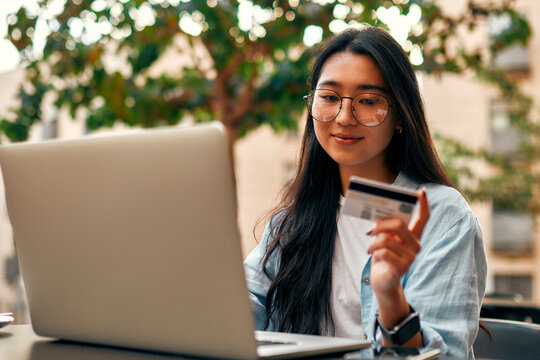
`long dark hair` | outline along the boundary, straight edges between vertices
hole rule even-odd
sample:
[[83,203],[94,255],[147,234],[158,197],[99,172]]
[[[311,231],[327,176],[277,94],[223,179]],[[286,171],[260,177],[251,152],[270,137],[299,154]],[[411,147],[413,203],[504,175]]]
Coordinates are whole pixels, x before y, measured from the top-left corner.
[[[266,305],[267,317],[267,327],[271,318],[279,331],[311,334],[332,333],[334,329],[330,303],[333,252],[337,226],[337,215],[342,187],[337,163],[325,152],[316,139],[312,117],[308,115],[302,142],[298,169],[295,178],[284,191],[280,202],[273,212],[272,230],[273,238],[269,245],[263,263],[264,270],[270,256],[277,251],[280,256],[279,269],[269,288]],[[373,27],[366,27],[361,29],[348,29],[330,38],[322,45],[313,65],[310,81],[311,91],[315,89],[325,62],[335,53],[346,52],[369,56],[378,64],[389,93],[397,105],[397,115],[403,129],[401,134],[395,133],[387,149],[387,163],[396,174],[400,172],[420,183],[430,182],[452,186],[450,181],[436,153],[425,118],[424,108],[415,74],[406,54],[399,45],[386,31]]]

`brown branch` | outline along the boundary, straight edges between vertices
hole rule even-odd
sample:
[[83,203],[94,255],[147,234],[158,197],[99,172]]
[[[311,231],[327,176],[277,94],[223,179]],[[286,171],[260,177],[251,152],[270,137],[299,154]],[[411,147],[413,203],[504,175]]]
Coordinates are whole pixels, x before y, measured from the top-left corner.
[[237,122],[244,114],[248,112],[253,105],[253,94],[255,89],[254,80],[255,76],[248,80],[239,96],[239,101],[232,115],[233,122]]
[[224,124],[228,124],[232,123],[230,116],[230,99],[226,87],[226,82],[228,78],[223,76],[219,76],[222,74],[219,74],[216,80],[215,85],[215,98],[211,99],[211,105],[214,112],[219,115],[220,119]]
[[178,91],[173,94],[173,95],[166,97],[166,101],[172,106],[179,107],[188,100],[192,97],[193,97],[194,93],[192,90],[184,90],[182,91]]
[[218,79],[221,78],[225,80],[228,80],[234,73],[238,68],[242,62],[246,60],[247,57],[245,52],[237,52],[235,56],[218,74]]
[[227,89],[227,84],[230,79],[238,68],[242,62],[246,60],[246,54],[243,52],[238,52],[232,60],[220,71],[219,71],[215,81],[215,99],[210,100],[210,105],[215,113],[219,114],[221,121],[227,124],[231,124],[235,122],[232,116],[230,98]]

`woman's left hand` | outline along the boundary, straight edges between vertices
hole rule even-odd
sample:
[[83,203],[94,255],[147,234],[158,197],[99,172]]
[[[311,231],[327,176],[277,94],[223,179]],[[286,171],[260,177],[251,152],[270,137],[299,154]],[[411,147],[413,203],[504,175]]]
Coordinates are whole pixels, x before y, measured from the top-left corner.
[[371,244],[368,252],[372,255],[371,264],[371,283],[376,294],[382,295],[386,292],[391,293],[395,292],[400,286],[400,278],[406,273],[417,254],[420,250],[420,239],[421,235],[430,215],[429,207],[425,192],[423,189],[419,194],[418,198],[419,202],[419,211],[418,216],[414,222],[410,227],[402,220],[397,218],[382,220],[378,221],[376,225],[368,235],[378,236]]

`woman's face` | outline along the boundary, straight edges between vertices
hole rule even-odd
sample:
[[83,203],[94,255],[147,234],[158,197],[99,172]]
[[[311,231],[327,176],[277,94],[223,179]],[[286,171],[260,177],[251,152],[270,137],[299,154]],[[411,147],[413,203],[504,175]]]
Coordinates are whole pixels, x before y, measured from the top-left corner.
[[[351,111],[351,99],[342,99],[342,109],[334,120],[325,123],[313,120],[316,137],[320,144],[333,160],[338,163],[342,178],[346,175],[346,179],[352,175],[362,176],[387,182],[390,179],[382,178],[389,174],[385,153],[396,128],[395,113],[394,107],[390,105],[388,115],[382,123],[373,127],[369,127],[359,124],[355,119]],[[323,66],[316,89],[326,89],[333,90],[342,97],[348,97],[353,98],[360,93],[371,93],[383,95],[388,99],[389,104],[393,104],[394,100],[389,96],[379,67],[370,57],[349,52],[343,52],[332,55]]]

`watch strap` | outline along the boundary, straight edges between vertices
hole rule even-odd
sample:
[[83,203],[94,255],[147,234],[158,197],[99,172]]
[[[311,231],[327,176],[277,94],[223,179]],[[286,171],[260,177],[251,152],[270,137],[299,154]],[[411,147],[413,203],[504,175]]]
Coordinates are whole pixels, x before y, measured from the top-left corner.
[[378,311],[377,312],[375,320],[375,325],[374,330],[376,335],[377,328],[380,328],[382,335],[390,341],[395,345],[401,346],[413,337],[420,329],[420,322],[419,315],[409,304],[410,311],[409,315],[403,320],[391,329],[387,329],[381,324]]

